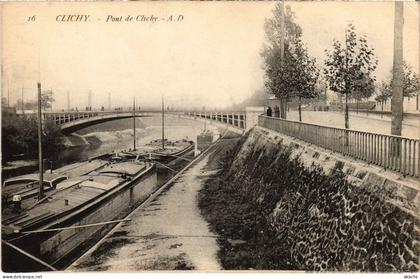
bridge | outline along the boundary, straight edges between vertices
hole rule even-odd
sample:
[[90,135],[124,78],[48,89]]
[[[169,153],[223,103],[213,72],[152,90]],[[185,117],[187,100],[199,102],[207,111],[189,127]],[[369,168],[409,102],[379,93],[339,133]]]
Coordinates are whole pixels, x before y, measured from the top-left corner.
[[[45,120],[52,121],[59,126],[64,134],[69,134],[76,131],[84,128],[90,126],[101,123],[120,119],[131,118],[133,117],[133,111],[83,111],[79,112],[48,112],[43,114]],[[152,116],[152,112],[136,112],[135,117],[148,117]]]
[[[59,112],[43,112],[43,121],[53,121],[57,126],[58,124],[64,134],[69,134],[86,127],[101,123],[120,119],[131,118],[133,117],[133,110],[117,110],[115,111],[81,111]],[[232,112],[228,111],[218,112],[195,112],[173,111],[165,111],[165,115],[175,115],[187,117],[195,119],[207,119],[212,121],[216,121],[230,125],[243,130],[246,128],[246,114],[244,111]],[[146,111],[135,111],[135,117],[145,117],[160,116],[162,112],[159,110],[150,110]],[[36,113],[26,113],[26,116],[33,115]]]
[[[420,143],[418,138],[403,137],[334,127],[264,116],[262,108],[252,107],[242,111],[207,111],[203,112],[189,111],[165,111],[166,115],[171,115],[198,120],[212,121],[236,128],[242,131],[248,130],[257,125],[303,141],[334,152],[378,166],[386,170],[392,170],[405,176],[420,177]],[[68,134],[88,126],[108,121],[133,117],[133,111],[93,111],[71,112],[44,112],[44,119],[51,120],[60,126],[64,134]],[[136,117],[149,117],[161,115],[161,110],[153,111],[136,111]]]

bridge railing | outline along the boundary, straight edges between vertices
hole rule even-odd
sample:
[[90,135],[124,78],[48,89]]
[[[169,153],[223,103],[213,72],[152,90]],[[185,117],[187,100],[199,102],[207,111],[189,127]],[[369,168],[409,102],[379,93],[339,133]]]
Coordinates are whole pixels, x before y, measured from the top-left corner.
[[258,120],[258,125],[304,141],[351,157],[356,158],[381,167],[395,171],[407,176],[419,177],[420,173],[420,144],[419,139],[408,138],[396,136],[381,134],[329,127],[270,117],[261,115]]
[[184,112],[184,114],[193,117],[203,118],[224,123],[243,129],[245,129],[246,125],[246,117],[245,112],[213,112],[209,111],[211,112]]
[[[91,112],[87,111],[85,112],[60,113],[44,113],[43,116],[45,119],[52,120],[58,125],[60,125],[71,122],[83,120],[87,120],[93,118],[97,119],[100,118],[112,118],[116,116],[122,116],[120,115],[129,116],[133,113],[129,111],[120,111],[112,112],[104,111],[106,112],[96,111]],[[143,112],[142,112],[136,112],[136,116],[148,114]]]

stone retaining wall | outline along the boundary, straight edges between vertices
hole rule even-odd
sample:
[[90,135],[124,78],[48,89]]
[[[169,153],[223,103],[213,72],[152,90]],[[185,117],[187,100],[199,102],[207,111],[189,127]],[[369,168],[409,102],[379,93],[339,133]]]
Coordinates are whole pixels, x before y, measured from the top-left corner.
[[[419,254],[420,250],[418,210],[419,206],[418,182],[361,162],[335,154],[262,128],[256,126],[247,136],[230,168],[230,172],[237,184],[249,185],[245,190],[251,194],[255,193],[255,187],[273,190],[273,185],[283,185],[275,199],[276,204],[269,216],[271,226],[277,230],[278,234],[287,244],[293,265],[304,270],[375,271],[381,272],[404,271],[414,272],[419,270]],[[294,173],[285,172],[285,164],[293,164],[288,168],[297,169]],[[266,197],[263,192],[257,199],[262,201],[274,197]],[[278,180],[297,181],[285,186]]]

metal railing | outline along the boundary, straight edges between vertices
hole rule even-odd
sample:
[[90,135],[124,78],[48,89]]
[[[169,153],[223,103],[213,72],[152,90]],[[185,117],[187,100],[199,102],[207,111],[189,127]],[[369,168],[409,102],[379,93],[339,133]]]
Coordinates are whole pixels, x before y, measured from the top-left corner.
[[408,138],[396,136],[344,129],[317,125],[275,118],[261,115],[258,120],[258,125],[304,141],[342,154],[356,158],[381,167],[395,171],[407,176],[419,177],[420,173],[420,144],[419,139]]
[[209,111],[207,112],[186,112],[183,114],[193,117],[203,118],[220,122],[224,123],[243,129],[245,129],[246,125],[246,117],[245,112],[215,112]]
[[[44,120],[45,119],[54,121],[57,125],[61,125],[72,122],[94,119],[103,119],[121,117],[127,117],[132,116],[132,112],[122,111],[117,111],[115,112],[83,112],[61,113],[43,113]],[[145,116],[151,114],[148,112],[136,112],[136,116]]]

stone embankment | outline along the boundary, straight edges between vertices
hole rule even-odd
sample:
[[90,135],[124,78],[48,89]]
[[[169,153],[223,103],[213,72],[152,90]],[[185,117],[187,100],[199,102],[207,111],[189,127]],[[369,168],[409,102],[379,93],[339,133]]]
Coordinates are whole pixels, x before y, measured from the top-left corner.
[[230,154],[226,154],[225,165],[218,175],[208,180],[200,195],[200,207],[215,232],[221,236],[218,243],[222,246],[219,255],[223,267],[227,269],[282,269],[328,271],[414,272],[419,270],[419,254],[420,250],[418,209],[419,205],[418,182],[381,169],[304,143],[262,128],[256,127],[247,134],[235,150]]

